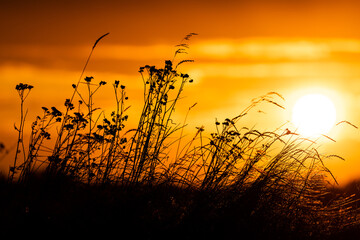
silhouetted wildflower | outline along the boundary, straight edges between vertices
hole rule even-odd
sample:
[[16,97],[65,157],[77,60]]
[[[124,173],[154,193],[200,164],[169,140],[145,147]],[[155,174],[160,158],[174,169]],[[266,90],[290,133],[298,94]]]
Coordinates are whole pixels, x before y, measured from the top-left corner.
[[166,60],[168,61],[165,61],[165,70],[170,71],[172,70],[172,62],[170,60]]
[[72,124],[65,124],[64,127],[66,130],[73,129],[74,127],[74,125]]
[[155,67],[156,66],[152,66],[149,68],[149,72],[151,76],[152,75],[157,71]]
[[111,124],[109,120],[105,118],[103,120],[106,124],[110,125]]
[[180,76],[183,78],[189,78],[189,75],[187,74],[182,74],[182,72]]
[[16,90],[20,91],[23,90],[27,89],[31,90],[33,87],[34,86],[26,84],[20,83],[16,85]]
[[65,106],[71,110],[75,108],[74,107],[70,100],[71,99],[66,99],[65,104]]
[[84,80],[88,83],[90,83],[93,78],[92,76],[90,77],[85,77],[85,79]]
[[196,127],[196,130],[197,128],[199,132],[201,132],[205,131],[205,127],[203,126],[199,127]]
[[52,113],[51,114],[55,117],[63,116],[62,115],[62,113],[54,107],[51,107]]
[[51,136],[49,132],[43,130],[41,133],[42,137],[43,135],[45,139],[50,140],[51,139],[50,136]]

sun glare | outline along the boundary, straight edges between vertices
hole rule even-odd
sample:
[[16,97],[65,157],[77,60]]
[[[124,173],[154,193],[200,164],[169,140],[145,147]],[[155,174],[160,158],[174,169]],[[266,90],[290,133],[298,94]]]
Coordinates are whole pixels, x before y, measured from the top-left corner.
[[335,107],[333,103],[329,98],[324,95],[320,94],[310,94],[302,97],[298,99],[293,108],[292,119],[293,122],[297,128],[297,131],[302,135],[306,137],[316,137],[322,134],[327,134],[331,129],[334,125],[336,121],[336,111]]

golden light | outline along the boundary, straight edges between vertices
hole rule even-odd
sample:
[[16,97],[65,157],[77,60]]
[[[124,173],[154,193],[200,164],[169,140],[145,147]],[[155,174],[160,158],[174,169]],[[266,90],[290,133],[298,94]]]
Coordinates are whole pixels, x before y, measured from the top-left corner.
[[327,134],[331,129],[334,125],[336,121],[336,109],[333,103],[329,98],[324,95],[320,94],[308,94],[298,99],[295,104],[293,108],[292,117],[292,121],[297,128],[297,132],[306,137],[317,137],[323,134]]

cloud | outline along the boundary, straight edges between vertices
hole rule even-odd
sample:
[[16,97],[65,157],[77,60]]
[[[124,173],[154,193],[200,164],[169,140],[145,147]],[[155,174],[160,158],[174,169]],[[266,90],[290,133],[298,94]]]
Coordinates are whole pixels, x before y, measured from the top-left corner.
[[249,39],[233,40],[213,40],[198,42],[192,46],[192,51],[199,56],[204,58],[221,60],[224,59],[235,60],[262,61],[296,61],[325,60],[336,56],[337,58],[348,57],[348,54],[360,54],[360,41],[357,39],[310,39],[266,38],[247,38]]
[[[183,58],[191,58],[198,62],[203,63],[214,62],[222,64],[233,65],[237,63],[250,64],[255,64],[257,68],[261,67],[261,64],[271,62],[305,62],[318,61],[323,62],[347,60],[356,61],[360,58],[360,41],[356,39],[298,39],[276,38],[244,38],[240,40],[223,39],[203,40],[194,38],[189,44],[188,55],[180,56]],[[52,68],[60,68],[79,69],[84,62],[90,51],[91,45],[68,45],[60,46],[54,45],[20,44],[8,44],[1,47],[0,56],[0,64],[13,63],[32,64]],[[145,64],[149,64],[149,62],[162,63],[161,61],[168,59],[172,59],[176,49],[175,44],[149,44],[145,45],[133,44],[114,44],[104,42],[96,48],[91,60],[103,66],[108,65],[112,66],[121,62],[125,64],[134,63],[140,65]]]

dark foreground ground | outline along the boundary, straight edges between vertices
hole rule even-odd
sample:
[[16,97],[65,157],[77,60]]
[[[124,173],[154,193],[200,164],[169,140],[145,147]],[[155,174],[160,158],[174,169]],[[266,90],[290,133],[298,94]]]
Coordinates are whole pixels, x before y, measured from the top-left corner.
[[95,236],[110,237],[120,239],[262,239],[360,239],[360,228],[356,226],[336,232],[324,232],[321,223],[317,226],[308,226],[300,222],[296,223],[282,214],[275,214],[269,209],[263,209],[257,212],[251,211],[253,199],[236,199],[233,194],[228,192],[214,193],[180,189],[175,187],[163,186],[150,187],[144,186],[121,187],[117,186],[91,186],[74,183],[64,178],[45,181],[41,178],[33,178],[27,185],[21,184],[8,184],[4,177],[0,182],[0,227],[1,233],[11,236],[17,236],[21,233],[38,236],[44,235],[50,238],[57,236],[69,237],[74,236],[86,237]]

